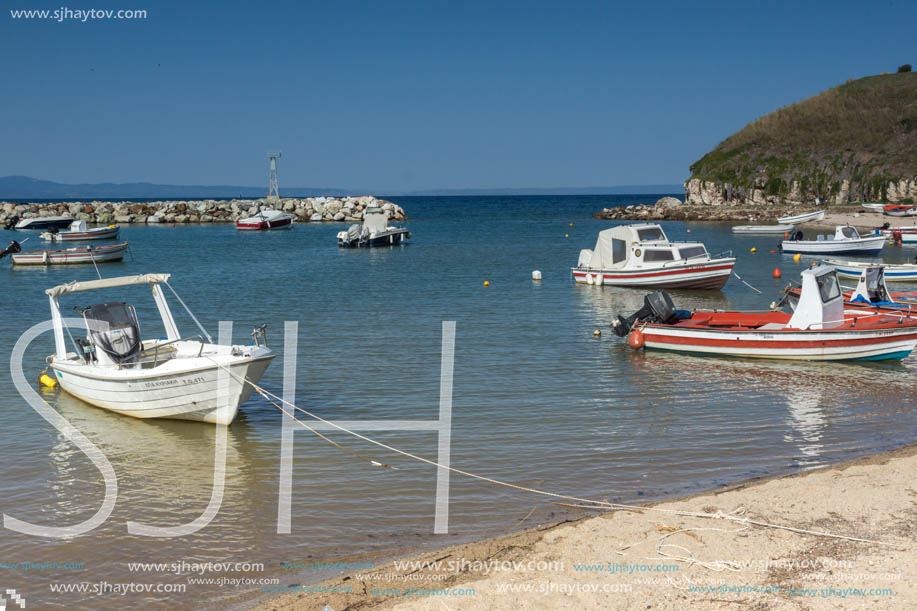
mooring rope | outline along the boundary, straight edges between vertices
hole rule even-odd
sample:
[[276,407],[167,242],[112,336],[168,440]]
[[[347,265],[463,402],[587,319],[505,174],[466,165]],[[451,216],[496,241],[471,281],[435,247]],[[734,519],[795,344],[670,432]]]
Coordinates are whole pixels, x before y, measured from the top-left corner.
[[350,435],[397,454],[474,479],[509,488],[543,496],[589,504],[587,508],[621,510],[639,512],[653,512],[706,519],[720,519],[741,524],[784,530],[796,533],[894,547],[895,544],[869,539],[799,528],[742,517],[746,511],[743,506],[727,513],[722,511],[710,512],[660,508],[601,501],[551,492],[519,485],[477,474],[453,467],[407,452],[348,429],[289,402],[242,376],[237,375],[211,357],[205,356],[243,385],[249,383],[252,388],[283,412],[301,425],[337,447],[344,449],[377,466],[394,468],[358,454],[327,438],[283,408],[270,398],[310,417]]

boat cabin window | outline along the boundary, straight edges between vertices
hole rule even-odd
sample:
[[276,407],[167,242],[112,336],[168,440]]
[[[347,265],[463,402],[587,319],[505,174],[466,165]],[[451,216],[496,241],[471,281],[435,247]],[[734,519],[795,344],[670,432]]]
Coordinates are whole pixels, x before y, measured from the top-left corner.
[[705,256],[707,255],[706,250],[704,246],[692,246],[679,249],[679,255],[681,259],[686,259]]
[[643,260],[645,262],[661,262],[674,260],[674,256],[671,250],[665,249],[646,249],[644,253]]
[[141,350],[141,340],[139,324],[134,307],[125,303],[106,303],[89,307],[83,311],[89,333],[93,343],[100,348],[117,364],[129,360]]
[[616,264],[625,260],[627,255],[626,250],[626,240],[612,238],[612,263]]
[[830,273],[817,277],[816,279],[821,296],[822,302],[826,303],[835,299],[840,296],[841,293],[837,277],[835,273]]
[[854,228],[850,227],[843,227],[841,231],[846,238],[850,238],[855,239],[860,237],[857,232]]
[[650,227],[636,230],[640,241],[648,241],[665,240],[665,237],[660,227]]

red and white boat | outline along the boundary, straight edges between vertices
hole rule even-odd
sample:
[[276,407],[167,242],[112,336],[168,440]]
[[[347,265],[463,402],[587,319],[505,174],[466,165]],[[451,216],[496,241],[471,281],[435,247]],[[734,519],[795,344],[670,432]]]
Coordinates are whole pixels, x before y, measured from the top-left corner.
[[883,207],[883,213],[888,216],[894,216],[899,217],[913,215],[917,215],[917,206],[913,205],[891,204]]
[[12,241],[4,251],[0,252],[0,258],[8,254],[15,265],[53,265],[76,264],[87,264],[122,261],[128,246],[128,242],[107,246],[92,246],[55,250],[44,250],[22,251],[18,242]]
[[902,314],[877,314],[864,311],[845,312],[844,300],[834,268],[820,265],[802,272],[802,289],[798,304],[792,314],[779,311],[763,312],[677,311],[667,293],[658,291],[646,297],[644,307],[629,318],[619,317],[614,324],[615,333],[621,336],[628,335],[631,347],[736,357],[805,360],[899,360],[908,356],[917,344],[917,319]]
[[272,209],[263,209],[253,216],[238,220],[236,224],[237,229],[242,230],[260,231],[278,229],[287,229],[291,228],[295,215]]
[[711,258],[702,242],[670,242],[659,224],[632,224],[614,227],[600,232],[594,250],[583,249],[580,253],[578,265],[571,270],[576,283],[581,284],[658,288],[720,289],[724,286],[732,272],[736,259],[729,253]]
[[85,241],[117,238],[120,228],[115,225],[88,229],[85,220],[79,220],[71,223],[68,231],[60,231],[54,228],[40,234],[40,237],[47,241],[55,242],[72,241]]
[[[856,286],[853,290],[844,290],[843,294],[845,306],[845,311],[866,311],[870,313],[903,313],[912,317],[917,317],[917,292],[910,291],[900,292],[890,292],[886,284],[885,265],[871,264],[863,267]],[[800,299],[801,288],[793,286],[789,286],[784,289],[785,299],[791,308],[795,309]]]

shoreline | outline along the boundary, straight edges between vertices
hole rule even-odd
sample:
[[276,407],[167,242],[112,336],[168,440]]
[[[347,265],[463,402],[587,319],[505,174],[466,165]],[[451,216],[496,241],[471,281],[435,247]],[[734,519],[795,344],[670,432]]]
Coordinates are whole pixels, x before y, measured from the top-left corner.
[[367,207],[380,207],[388,213],[390,219],[400,221],[408,219],[403,208],[392,202],[367,195],[356,197],[324,197],[267,199],[191,200],[170,200],[143,202],[130,201],[110,202],[97,201],[85,202],[36,202],[28,203],[0,202],[0,228],[5,227],[11,220],[62,215],[68,215],[91,224],[165,224],[234,223],[238,220],[256,214],[260,208],[281,210],[296,215],[295,222],[360,222]]
[[[856,596],[861,608],[889,609],[917,596],[917,543],[917,487],[910,476],[917,468],[917,442],[906,446],[810,470],[781,475],[756,477],[697,494],[642,505],[640,510],[617,509],[535,526],[507,534],[424,552],[414,552],[359,574],[342,575],[274,597],[249,600],[247,608],[278,611],[351,608],[384,609],[396,607],[442,609],[442,601],[451,609],[505,609],[571,606],[599,609],[629,609],[638,604],[651,609],[712,608],[754,602],[779,608],[832,609],[845,600],[829,594],[829,589],[892,589],[893,595]],[[891,544],[866,543],[752,525],[718,517],[744,507],[736,517]],[[453,567],[396,569],[396,563],[468,563],[463,571]],[[505,562],[542,570],[485,570],[486,563]],[[453,596],[423,594],[429,590],[467,591]],[[683,510],[706,513],[711,518],[677,515]],[[657,572],[633,572],[633,566],[656,567]],[[689,591],[691,586],[720,588],[715,591]],[[578,571],[575,564],[607,569]],[[791,591],[822,591],[826,594],[795,594]],[[731,560],[737,565],[717,565],[716,560]],[[770,592],[749,592],[749,588],[770,588]],[[584,591],[589,584],[600,587],[598,592]],[[670,575],[658,572],[661,566],[669,567]],[[350,587],[351,593],[331,590]],[[624,567],[609,573],[608,566]],[[766,556],[768,567],[759,566]],[[403,593],[414,587],[412,596]]]

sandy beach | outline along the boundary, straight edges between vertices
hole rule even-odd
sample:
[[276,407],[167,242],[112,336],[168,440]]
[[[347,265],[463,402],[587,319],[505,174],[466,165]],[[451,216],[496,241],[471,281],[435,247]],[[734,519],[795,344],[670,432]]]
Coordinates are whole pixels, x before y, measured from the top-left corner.
[[347,575],[260,603],[259,609],[402,609],[735,609],[748,606],[757,609],[906,609],[917,603],[917,524],[917,487],[912,480],[917,468],[917,445],[809,472],[768,480],[755,480],[720,490],[646,507],[642,511],[620,510],[420,555],[405,564],[390,563],[358,575]]

